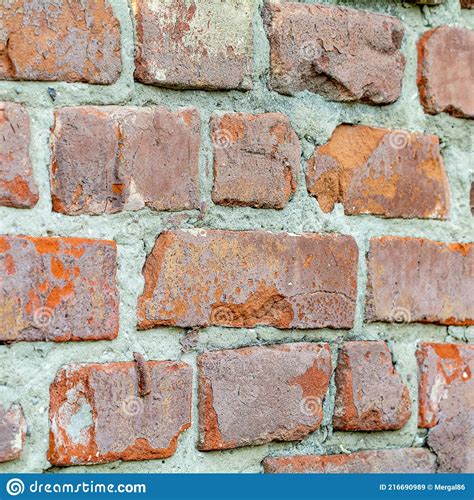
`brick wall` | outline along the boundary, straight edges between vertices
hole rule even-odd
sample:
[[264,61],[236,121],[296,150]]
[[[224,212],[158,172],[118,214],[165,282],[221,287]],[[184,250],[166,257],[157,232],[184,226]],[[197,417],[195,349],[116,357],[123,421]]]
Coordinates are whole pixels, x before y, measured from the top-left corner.
[[0,5],[0,296],[0,472],[25,471],[216,472],[474,472],[474,348],[473,85],[474,20],[471,1],[452,0],[432,2],[367,1],[286,2],[255,0],[131,0],[88,0],[82,3],[8,0]]

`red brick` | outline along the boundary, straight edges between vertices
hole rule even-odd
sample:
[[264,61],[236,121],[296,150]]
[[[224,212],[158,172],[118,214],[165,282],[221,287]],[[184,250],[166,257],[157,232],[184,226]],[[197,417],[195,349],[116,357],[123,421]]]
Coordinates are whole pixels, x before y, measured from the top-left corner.
[[321,327],[352,328],[356,298],[358,249],[352,237],[340,235],[323,235],[312,234],[294,235],[283,233],[275,234],[261,231],[179,230],[162,233],[144,267],[145,288],[138,305],[139,327],[143,329],[167,325],[184,327],[218,325],[236,327],[253,327],[257,325],[269,325],[279,328],[316,328]]
[[271,88],[285,94],[306,90],[317,93],[331,100],[342,101],[359,101],[374,104],[384,104],[396,101],[400,95],[405,61],[400,49],[404,30],[400,21],[391,16],[326,5],[313,5],[298,3],[268,1],[264,17],[270,42]]
[[368,257],[368,273],[366,315],[367,321],[375,321],[408,323],[413,322],[465,326],[474,325],[474,304],[472,300],[474,293],[474,247],[472,243],[445,243],[423,239],[388,236],[371,239]]
[[336,397],[333,422],[334,430],[353,431],[369,431],[394,430],[402,428],[408,420],[411,414],[411,404],[409,392],[398,373],[393,366],[390,351],[386,343],[382,341],[356,341],[345,343],[340,351],[336,373]]
[[308,163],[307,184],[309,193],[316,197],[323,212],[332,212],[335,203],[343,203],[345,215],[371,214],[389,217],[446,219],[449,212],[449,186],[439,148],[439,139],[435,136],[364,126],[343,124],[337,127],[327,143],[317,148]]
[[17,104],[0,102],[0,206],[5,206],[19,208],[32,208],[38,202],[38,190],[33,177],[32,167],[29,155],[30,129],[28,114],[24,107]]
[[137,43],[135,55],[135,79],[143,83],[167,87],[210,89],[248,89],[252,87],[253,33],[252,20],[255,10],[255,2],[251,0],[208,0],[204,2],[193,0],[179,0],[171,2],[164,2],[157,0],[133,0],[132,5],[134,10],[137,29]]
[[290,124],[288,118],[279,113],[270,113],[255,115],[244,113],[227,113],[222,116],[213,115],[211,119],[212,136],[214,147],[214,183],[212,198],[215,204],[235,206],[249,206],[259,208],[283,208],[294,193],[297,185],[301,151],[297,137]]
[[52,154],[51,181],[54,210],[68,215],[114,213],[124,210],[138,210],[146,206],[156,210],[179,210],[199,208],[199,170],[200,122],[198,112],[193,109],[171,112],[164,108],[102,107],[87,107],[65,108],[56,111]]
[[117,80],[121,71],[120,40],[120,26],[107,0],[86,0],[79,2],[60,0],[49,2],[34,0],[12,0],[0,7],[0,18],[2,18],[2,30],[0,34],[0,80],[28,80],[82,82],[98,84],[110,84]]
[[32,341],[111,340],[118,335],[118,296],[115,283],[116,265],[116,246],[114,242],[71,238],[56,238],[17,236],[0,236],[0,342]]
[[151,391],[146,395],[140,396],[137,365],[133,362],[104,364],[68,365],[58,373],[50,389],[50,439],[48,459],[52,464],[62,466],[100,463],[114,461],[144,460],[170,457],[175,453],[179,435],[191,426],[192,369],[186,363],[149,361],[145,363],[144,369],[148,371]]
[[460,27],[441,26],[423,34],[418,43],[418,72],[417,76],[420,99],[426,113],[434,114],[445,112],[458,117],[474,118],[474,96],[472,90],[474,86],[474,30]]
[[474,346],[462,344],[421,343],[417,352],[419,371],[419,427],[430,428],[427,443],[437,456],[438,472],[474,473],[474,434],[472,430],[472,424],[474,420],[474,380],[472,376],[474,369]]
[[272,441],[290,441],[302,439],[319,427],[322,420],[322,404],[327,391],[331,372],[331,356],[328,344],[293,343],[284,345],[252,347],[204,353],[198,357],[199,379],[199,420],[200,436],[199,449],[208,451],[260,444]]
[[266,458],[263,463],[265,473],[434,473],[436,457],[426,449],[418,448],[403,448],[401,449],[379,450],[371,450],[354,452],[349,454],[315,456],[317,455],[279,457],[273,458]]
[[452,386],[461,385],[467,391],[474,388],[472,376],[474,359],[474,346],[459,344],[429,343],[421,343],[417,352],[419,372],[419,426],[425,428],[434,427],[440,419],[440,406],[443,400],[447,399]]
[[23,411],[20,405],[14,404],[7,410],[0,404],[0,463],[15,460],[21,456],[25,443],[27,430],[27,426]]

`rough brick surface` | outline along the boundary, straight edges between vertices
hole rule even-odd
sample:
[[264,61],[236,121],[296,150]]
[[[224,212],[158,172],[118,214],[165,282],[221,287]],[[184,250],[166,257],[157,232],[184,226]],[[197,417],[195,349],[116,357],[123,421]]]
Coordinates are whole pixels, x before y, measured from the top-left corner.
[[179,210],[199,207],[199,169],[200,123],[198,112],[194,109],[171,112],[164,108],[102,107],[87,107],[65,108],[56,111],[52,157],[52,193],[54,210],[68,215],[113,213],[125,210],[138,210],[146,206],[158,210]]
[[375,104],[384,104],[394,102],[400,96],[405,61],[400,49],[403,36],[403,27],[399,20],[390,16],[333,6],[313,5],[289,2],[284,3],[269,1],[265,14],[267,30],[270,41],[271,87],[279,92],[286,94],[306,90],[320,94],[331,100],[344,101],[360,101]]
[[474,295],[474,247],[472,243],[456,243],[448,244],[424,239],[396,237],[371,238],[368,259],[368,274],[366,312],[366,318],[370,321],[377,321],[407,323],[414,322],[464,326],[474,325],[474,303],[472,299]]
[[356,296],[358,251],[355,241],[350,237],[339,235],[320,236],[316,234],[292,235],[284,233],[275,234],[257,231],[245,231],[196,230],[192,231],[173,231],[162,233],[144,267],[145,286],[143,295],[139,299],[139,327],[143,329],[161,325],[188,326],[220,325],[238,327],[252,327],[259,324],[285,328],[314,328],[321,327],[350,328],[353,323]]
[[6,206],[18,208],[31,208],[38,202],[38,190],[34,181],[29,152],[30,134],[29,118],[25,108],[17,104],[0,102],[0,206]]
[[337,127],[328,143],[317,148],[308,163],[307,176],[308,191],[316,197],[322,210],[329,213],[337,202],[344,204],[344,211],[347,215],[372,214],[386,217],[423,218],[446,219],[449,211],[449,186],[439,148],[439,139],[435,136],[364,126],[344,125]]
[[325,344],[294,343],[284,345],[246,348],[205,353],[198,357],[199,379],[199,404],[200,450],[226,449],[275,441],[289,441],[302,439],[320,426],[322,419],[322,404],[327,391],[331,372],[331,358],[329,346]]
[[436,457],[426,449],[416,448],[406,448],[404,449],[382,450],[374,450],[360,451],[342,455],[302,456],[297,456],[266,458],[263,463],[265,473],[434,473]]
[[28,80],[82,82],[101,84],[110,84],[117,80],[121,71],[120,40],[120,27],[107,0],[86,0],[79,2],[72,2],[68,0],[43,1],[39,0],[12,0],[0,5],[0,17],[2,21],[2,29],[0,33],[0,80]]
[[149,376],[150,392],[142,397],[139,390],[140,376],[135,362],[122,363],[79,365],[69,365],[58,373],[50,389],[50,441],[48,460],[55,465],[91,464],[119,460],[141,460],[171,457],[176,450],[179,435],[191,425],[192,369],[186,363],[149,361],[143,365]]
[[336,372],[336,397],[333,421],[334,430],[353,431],[369,431],[394,430],[402,428],[408,420],[411,414],[411,404],[409,392],[392,364],[391,353],[386,343],[382,341],[357,341],[345,343],[340,352]]
[[56,341],[114,339],[118,333],[118,297],[115,283],[116,263],[116,246],[114,242],[71,238],[38,238],[18,236],[0,236],[0,342],[31,341]]
[[168,87],[218,89],[248,89],[252,86],[251,82],[253,49],[253,38],[252,17],[255,13],[255,0],[180,0],[169,2],[157,0],[132,0],[137,27],[137,44],[135,58],[135,78],[140,82]]
[[418,42],[418,84],[421,102],[426,112],[432,114],[446,112],[455,116],[474,119],[474,95],[472,91],[474,84],[474,63],[472,55],[474,51],[474,30],[460,27],[441,26],[425,33]]
[[301,152],[298,139],[287,118],[279,113],[269,113],[257,115],[242,113],[228,113],[222,116],[213,115],[211,122],[212,136],[214,147],[214,183],[212,197],[214,203],[224,205],[282,209],[296,190]]
[[421,343],[417,352],[419,371],[419,427],[431,428],[428,435],[428,443],[430,447],[438,456],[439,472],[474,472],[474,434],[472,428],[472,424],[474,420],[474,380],[472,376],[474,369],[474,346],[462,344]]
[[19,458],[23,450],[26,438],[27,426],[23,411],[20,405],[12,405],[8,410],[1,405],[0,406],[0,463],[15,460]]

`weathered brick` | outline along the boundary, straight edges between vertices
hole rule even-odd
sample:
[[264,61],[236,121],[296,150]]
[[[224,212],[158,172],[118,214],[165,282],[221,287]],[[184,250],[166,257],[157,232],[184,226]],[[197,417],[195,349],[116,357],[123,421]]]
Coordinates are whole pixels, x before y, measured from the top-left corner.
[[18,208],[31,208],[38,202],[38,190],[33,177],[32,167],[29,154],[30,128],[28,114],[25,108],[17,104],[0,102],[0,205]]
[[65,108],[56,111],[52,152],[51,181],[54,210],[68,215],[113,213],[125,210],[139,210],[146,206],[156,210],[179,210],[199,208],[199,170],[200,124],[199,115],[195,109],[172,112],[160,107],[142,108],[109,106],[103,107],[87,107]]
[[337,127],[327,143],[317,148],[308,163],[307,176],[307,184],[309,193],[316,197],[321,208],[325,213],[333,210],[335,203],[343,203],[346,215],[369,214],[389,217],[446,219],[449,212],[449,187],[442,158],[439,149],[439,139],[435,136],[364,126],[343,124]]
[[436,453],[440,472],[474,472],[474,434],[472,430],[472,424],[474,420],[474,380],[472,376],[474,369],[474,346],[462,344],[421,343],[417,352],[419,375],[419,427],[430,428],[427,441],[431,449]]
[[390,351],[386,343],[382,341],[356,341],[345,343],[340,351],[336,373],[336,397],[333,421],[334,430],[353,431],[375,431],[400,429],[405,425],[411,414],[411,404],[409,392],[398,373],[393,366]]
[[366,320],[373,321],[407,323],[414,322],[464,326],[474,325],[474,303],[471,299],[474,295],[474,245],[470,243],[445,243],[423,239],[398,237],[371,238],[368,259],[368,275],[366,309]]
[[281,93],[290,94],[298,91],[307,90],[320,94],[331,100],[342,101],[359,101],[375,104],[384,104],[396,101],[400,95],[405,61],[400,49],[404,30],[399,20],[391,16],[326,5],[312,5],[293,2],[282,2],[268,1],[265,13],[266,26],[270,42],[271,88]]
[[135,79],[143,83],[167,87],[217,89],[250,89],[252,85],[253,34],[252,21],[255,10],[255,0],[181,0],[170,2],[155,0],[133,0],[132,4],[135,14],[137,29],[137,43],[135,57]]
[[440,419],[440,403],[448,398],[452,387],[459,385],[465,389],[466,393],[473,388],[474,379],[472,377],[474,358],[474,346],[460,344],[438,343],[421,343],[417,352],[419,375],[419,426],[425,428],[434,427]]
[[314,455],[267,458],[263,461],[264,471],[268,473],[435,473],[436,456],[425,449],[419,448],[403,448],[401,449],[379,450],[370,450],[354,452],[349,454],[333,455],[324,455],[318,456]]
[[11,0],[0,6],[0,17],[2,21],[2,29],[0,33],[0,80],[28,80],[82,82],[98,84],[110,84],[117,80],[121,71],[120,40],[120,26],[107,0],[86,0],[79,2],[72,2],[68,0],[57,0],[53,2],[36,0]]
[[460,27],[442,26],[425,32],[418,42],[418,72],[417,76],[420,99],[426,113],[434,114],[445,112],[458,117],[474,118],[474,96],[472,90],[474,86],[474,30]]
[[61,466],[100,463],[118,460],[141,460],[171,457],[175,453],[179,435],[190,427],[191,420],[192,369],[186,363],[149,361],[142,368],[148,372],[150,393],[142,396],[139,388],[141,375],[135,362],[102,364],[68,365],[58,373],[50,389],[50,441],[48,459],[52,464]]
[[115,283],[116,265],[116,246],[114,242],[71,238],[57,238],[14,236],[1,236],[0,241],[0,342],[32,341],[109,340],[115,338],[118,333],[118,296]]
[[214,146],[214,183],[212,197],[214,203],[223,205],[282,209],[296,190],[301,152],[297,136],[293,130],[287,117],[279,113],[268,113],[257,115],[242,113],[227,113],[222,116],[213,115],[211,119],[211,127]]
[[351,328],[354,316],[357,284],[357,269],[358,249],[352,237],[340,235],[321,235],[313,234],[293,235],[284,233],[276,234],[261,231],[179,230],[162,233],[144,267],[145,288],[138,307],[139,327],[143,329],[166,325],[186,327],[217,325],[237,327],[252,327],[256,325],[269,325],[279,328],[316,328],[320,327]]
[[322,420],[322,404],[327,391],[331,372],[331,356],[328,344],[293,343],[284,345],[252,347],[204,353],[198,357],[199,379],[199,420],[200,436],[199,449],[204,450],[226,449],[275,441],[285,441],[300,440],[319,427]]
[[26,438],[27,426],[23,411],[20,405],[14,404],[7,410],[0,404],[0,463],[15,460],[21,457]]

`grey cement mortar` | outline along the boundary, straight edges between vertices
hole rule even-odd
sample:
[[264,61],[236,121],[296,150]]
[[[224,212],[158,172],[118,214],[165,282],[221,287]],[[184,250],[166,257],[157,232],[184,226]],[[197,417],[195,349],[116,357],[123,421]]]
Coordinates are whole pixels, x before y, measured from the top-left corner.
[[[101,238],[116,240],[119,247],[120,335],[116,341],[81,343],[23,343],[0,347],[0,402],[5,405],[18,401],[24,407],[29,429],[24,453],[20,460],[0,465],[0,472],[112,472],[262,472],[261,460],[268,455],[311,453],[342,453],[365,448],[385,448],[423,445],[426,432],[417,429],[417,389],[415,351],[419,340],[474,342],[474,328],[448,328],[429,325],[363,325],[366,280],[365,256],[370,236],[399,235],[429,238],[449,242],[465,242],[474,240],[474,219],[470,213],[469,192],[474,169],[474,123],[444,115],[425,115],[419,103],[416,82],[416,41],[421,33],[435,26],[450,24],[474,28],[474,11],[460,11],[459,0],[450,0],[438,7],[417,7],[394,0],[320,1],[396,15],[405,24],[406,32],[403,48],[407,62],[401,98],[393,105],[383,107],[329,102],[305,91],[291,98],[267,90],[269,47],[258,11],[263,1],[257,0],[254,22],[254,89],[248,92],[175,91],[137,84],[133,80],[133,23],[127,0],[112,0],[113,9],[121,24],[123,72],[118,82],[110,87],[79,84],[28,82],[0,82],[0,100],[26,104],[30,115],[32,127],[31,159],[41,195],[38,205],[32,210],[0,209],[0,233]],[[360,250],[357,311],[354,328],[349,331],[336,330],[282,331],[267,327],[251,329],[209,328],[199,333],[196,348],[186,353],[181,352],[180,342],[185,334],[184,330],[167,328],[136,332],[136,302],[143,289],[142,267],[159,232],[174,227],[188,228],[195,227],[244,230],[259,229],[271,231],[341,233],[354,235]],[[345,216],[339,204],[331,214],[322,213],[316,201],[306,194],[303,160],[298,191],[283,211],[213,206],[210,197],[212,182],[212,152],[208,122],[213,111],[282,112],[288,116],[300,140],[305,160],[313,153],[314,147],[327,141],[335,127],[342,122],[357,123],[436,134],[440,137],[452,196],[451,216],[448,221],[382,219],[371,216]],[[198,438],[196,356],[203,350],[297,341],[330,341],[335,365],[338,348],[345,339],[388,340],[398,371],[410,389],[413,404],[411,420],[399,431],[366,433],[332,432],[331,415],[334,404],[334,376],[324,404],[325,415],[322,428],[300,443],[276,443],[227,451],[201,453],[195,447]],[[199,212],[161,213],[145,210],[114,215],[70,217],[52,213],[49,186],[49,129],[53,122],[53,108],[87,104],[149,105],[160,104],[172,109],[195,106],[201,114],[203,138],[201,157],[202,200],[209,208],[200,216]],[[140,462],[122,462],[88,467],[52,468],[47,461],[49,386],[61,365],[73,362],[106,362],[131,360],[133,351],[142,352],[148,360],[183,360],[194,367],[193,426],[180,437],[177,453],[169,459]],[[54,103],[47,93],[48,86],[56,90],[57,98]]]

